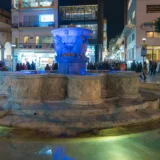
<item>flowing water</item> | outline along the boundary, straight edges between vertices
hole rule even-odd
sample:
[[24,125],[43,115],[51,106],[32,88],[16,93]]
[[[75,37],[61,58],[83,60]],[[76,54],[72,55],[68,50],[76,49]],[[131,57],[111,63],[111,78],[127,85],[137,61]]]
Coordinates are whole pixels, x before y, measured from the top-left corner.
[[[61,139],[49,139],[39,138],[29,136],[30,133],[23,131],[23,134],[28,136],[22,136],[22,133],[9,134],[10,130],[5,128],[0,128],[0,160],[160,160],[160,128],[156,129],[139,133],[128,133],[124,135],[119,135],[123,130],[121,127],[121,131],[113,129],[109,134],[109,136],[105,137],[97,138],[95,137],[89,138]],[[34,134],[38,135],[39,133]],[[133,132],[133,130],[129,132]]]

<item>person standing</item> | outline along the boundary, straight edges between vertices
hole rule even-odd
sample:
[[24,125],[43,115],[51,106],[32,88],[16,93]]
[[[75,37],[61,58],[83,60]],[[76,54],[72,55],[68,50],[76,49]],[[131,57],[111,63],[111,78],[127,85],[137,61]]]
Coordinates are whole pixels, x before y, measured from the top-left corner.
[[146,76],[147,74],[147,63],[145,62],[144,61],[142,74],[141,78],[144,80],[148,79],[147,78]]
[[158,63],[154,62],[153,68],[153,72],[155,76],[157,73],[156,68],[157,70],[157,64]]
[[151,74],[152,72],[152,61],[150,59],[149,64],[149,69],[148,74]]
[[50,68],[48,64],[47,64],[45,68],[45,71],[50,71]]

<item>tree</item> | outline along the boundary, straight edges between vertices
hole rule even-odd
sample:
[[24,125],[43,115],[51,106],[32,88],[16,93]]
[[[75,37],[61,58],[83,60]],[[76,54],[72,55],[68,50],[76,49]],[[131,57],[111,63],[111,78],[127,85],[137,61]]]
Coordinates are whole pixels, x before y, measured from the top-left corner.
[[155,31],[160,33],[160,17],[156,19],[154,24],[155,26]]

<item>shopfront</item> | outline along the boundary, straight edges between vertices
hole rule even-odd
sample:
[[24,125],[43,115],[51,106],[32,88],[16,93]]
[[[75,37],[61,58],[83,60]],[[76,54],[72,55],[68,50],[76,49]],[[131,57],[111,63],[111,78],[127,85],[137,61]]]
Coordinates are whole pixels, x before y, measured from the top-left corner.
[[[19,51],[15,52],[15,58],[13,59],[16,59],[15,62],[16,60],[15,64],[18,63],[26,64],[28,62],[31,64],[33,61],[36,65],[36,69],[40,70],[44,70],[44,69],[48,63],[49,66],[52,66],[53,63],[56,63],[56,52],[51,51],[46,53],[44,52],[46,51],[35,51],[17,50]],[[89,59],[89,61],[94,63],[95,61],[95,45],[89,45],[87,49],[86,55]]]
[[86,55],[89,59],[90,62],[95,63],[95,45],[89,45],[87,49]]
[[52,67],[52,64],[56,62],[55,59],[56,53],[43,53],[27,52],[26,51],[24,52],[22,51],[18,53],[18,61],[16,62],[21,63],[27,64],[25,63],[28,62],[31,64],[33,61],[36,65],[36,69],[40,70],[44,70],[45,67],[48,63],[50,67],[51,65]]
[[148,61],[151,60],[156,61],[160,61],[160,46],[148,46],[147,49],[147,57],[146,57]]

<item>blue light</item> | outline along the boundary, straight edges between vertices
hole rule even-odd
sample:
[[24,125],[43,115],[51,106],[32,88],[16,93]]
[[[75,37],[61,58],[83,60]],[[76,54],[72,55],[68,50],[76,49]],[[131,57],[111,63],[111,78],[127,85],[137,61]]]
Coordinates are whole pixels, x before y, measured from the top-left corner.
[[93,36],[92,35],[93,32],[94,31],[83,28],[78,28],[74,27],[76,28],[64,28],[54,29],[52,32],[52,33],[54,37],[54,48],[57,54],[56,59],[56,60],[59,64],[59,67],[58,72],[64,74],[72,74],[85,75],[86,73],[86,63],[90,62],[89,61],[89,58],[85,55],[87,50],[88,43],[88,39]]

